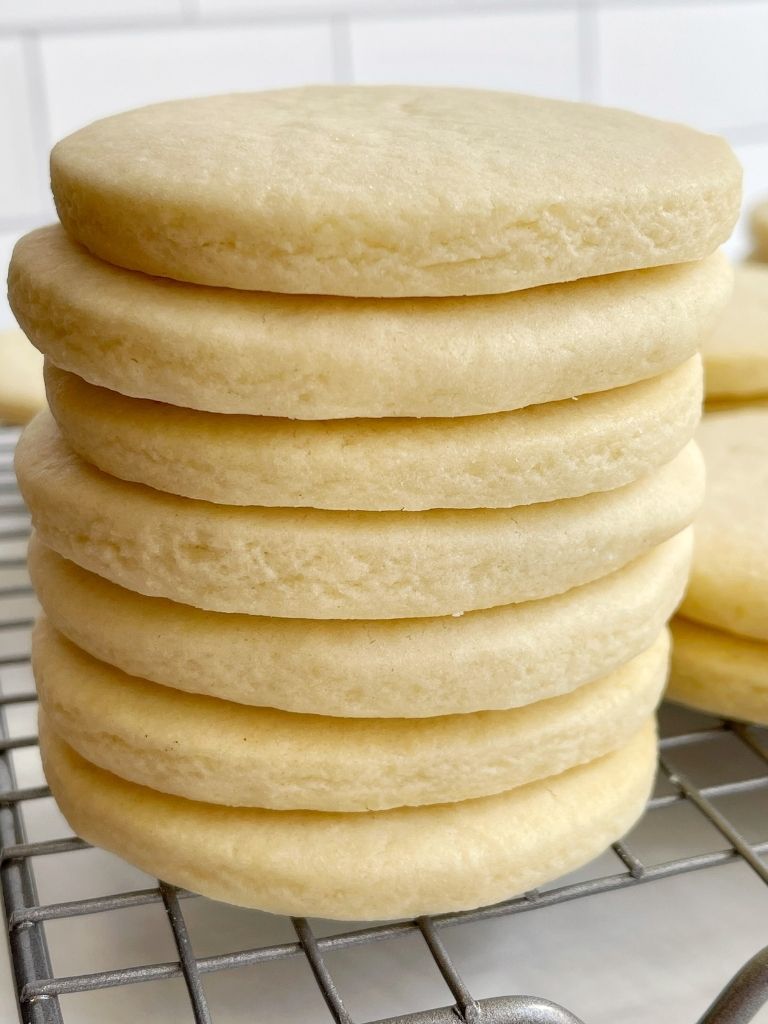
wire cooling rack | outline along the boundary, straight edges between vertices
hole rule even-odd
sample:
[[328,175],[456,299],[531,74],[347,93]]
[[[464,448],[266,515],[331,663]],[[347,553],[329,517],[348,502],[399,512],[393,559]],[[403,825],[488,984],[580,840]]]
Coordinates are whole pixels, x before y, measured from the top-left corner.
[[[14,482],[11,464],[17,431],[0,427],[0,641],[0,684],[4,673],[26,670],[27,685],[10,693],[0,688],[0,873],[10,954],[20,1018],[25,1024],[61,1024],[72,1020],[63,1005],[64,996],[144,983],[183,980],[188,995],[184,1019],[206,1024],[216,1018],[205,995],[204,975],[294,958],[305,958],[328,1008],[314,1019],[353,1024],[327,962],[333,952],[405,936],[420,936],[452,999],[451,1005],[380,1019],[377,1024],[581,1024],[572,1012],[544,998],[517,995],[474,999],[448,953],[445,929],[489,919],[516,915],[646,884],[673,876],[742,861],[764,883],[768,883],[768,814],[762,839],[748,839],[723,807],[726,800],[768,790],[768,730],[699,717],[697,725],[661,739],[659,785],[645,816],[646,823],[674,804],[685,804],[717,831],[717,848],[697,850],[661,862],[647,863],[633,837],[613,846],[615,870],[537,890],[498,905],[460,913],[361,927],[320,936],[304,918],[290,920],[296,939],[206,956],[197,956],[182,906],[194,895],[161,881],[146,888],[40,903],[35,869],[41,858],[62,855],[74,857],[89,845],[75,836],[28,841],[24,810],[50,796],[45,785],[18,786],[13,756],[37,745],[36,735],[14,735],[7,727],[6,713],[20,705],[32,705],[35,699],[28,670],[28,633],[34,613],[33,599],[23,562],[29,522]],[[177,955],[169,961],[57,977],[53,970],[45,926],[154,904],[165,910]],[[699,1024],[747,1024],[768,1000],[768,945],[743,966],[700,1019]],[[679,754],[711,751],[726,738],[731,745],[727,759],[718,751],[703,760],[723,773],[699,785],[678,769]],[[745,755],[750,769],[730,780],[727,769]],[[258,991],[255,987],[249,1020],[269,1020],[258,1014]]]

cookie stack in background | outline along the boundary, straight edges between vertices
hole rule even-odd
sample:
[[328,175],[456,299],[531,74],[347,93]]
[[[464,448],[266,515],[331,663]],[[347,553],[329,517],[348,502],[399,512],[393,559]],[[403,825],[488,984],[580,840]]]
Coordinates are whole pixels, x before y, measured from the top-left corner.
[[754,249],[751,258],[758,262],[768,263],[768,200],[764,200],[753,208],[750,219],[750,223],[754,245]]
[[740,171],[725,142],[690,130],[617,111],[502,94],[454,90],[339,86],[161,104],[98,122],[58,144],[51,159],[54,194],[63,226],[34,232],[16,246],[9,295],[19,322],[45,357],[50,410],[32,423],[20,442],[16,470],[35,525],[29,567],[45,614],[35,631],[33,658],[41,705],[41,747],[50,787],[75,830],[155,874],[213,897],[278,912],[339,918],[393,918],[490,903],[538,885],[590,859],[627,830],[642,811],[656,767],[653,714],[667,675],[666,623],[684,588],[704,471],[692,438],[702,397],[698,348],[728,299],[731,274],[716,248],[729,235],[738,211]]
[[718,715],[768,724],[768,268],[755,263],[735,267],[735,290],[725,312],[703,346],[707,413],[697,435],[707,463],[707,498],[696,525],[696,542],[689,590],[673,626],[674,649],[669,694],[671,699]]

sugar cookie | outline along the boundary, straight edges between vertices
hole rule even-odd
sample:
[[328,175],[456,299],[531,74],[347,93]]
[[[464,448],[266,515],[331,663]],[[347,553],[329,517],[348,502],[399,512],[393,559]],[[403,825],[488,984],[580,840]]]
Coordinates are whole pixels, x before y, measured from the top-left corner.
[[672,622],[673,648],[670,680],[667,695],[669,699],[721,717],[740,719],[768,725],[768,643],[748,639],[704,626],[677,617]]
[[45,389],[43,383],[43,362],[39,352],[30,344],[22,331],[14,329],[0,331],[0,421],[13,424],[24,424],[46,406]]
[[173,690],[123,673],[79,650],[42,618],[34,631],[32,649],[33,670],[42,708],[56,733],[87,760],[128,780],[189,799],[234,806],[352,812],[458,801],[502,792],[592,760],[628,742],[656,708],[667,678],[669,642],[666,629],[649,649],[607,676],[555,698],[515,709],[416,719],[350,719],[298,714],[243,705]]
[[712,400],[757,397],[768,397],[768,266],[757,264],[743,264],[735,268],[735,287],[732,299],[711,333],[705,336],[702,348],[704,362],[707,399]]
[[289,711],[347,717],[419,717],[515,707],[560,694],[606,674],[647,648],[679,603],[688,574],[693,536],[690,528],[612,574],[557,596],[537,601],[436,618],[377,620],[318,620],[223,614],[135,594],[75,565],[44,546],[34,534],[29,548],[29,571],[40,603],[57,629],[90,654],[127,672],[171,687],[247,704],[276,707]]
[[449,417],[506,411],[617,387],[660,374],[693,356],[725,307],[732,290],[732,269],[720,252],[701,262],[614,275],[517,293],[469,299],[358,300],[311,296],[287,296],[190,286],[124,271],[94,258],[56,226],[31,232],[16,244],[9,271],[9,298],[15,313],[31,340],[53,363],[91,382],[127,395],[216,412],[308,419],[409,416]]
[[707,465],[707,490],[703,507],[696,522],[694,554],[689,587],[681,608],[684,617],[757,640],[768,640],[768,409],[745,409],[741,411],[718,413],[704,417],[697,436]]
[[84,838],[119,855],[146,872],[215,899],[276,913],[337,919],[390,919],[457,910],[493,903],[541,885],[589,861],[626,832],[640,816],[652,786],[656,764],[655,728],[650,721],[626,746],[568,772],[496,795],[458,803],[353,814],[223,807],[165,795],[121,779],[88,763],[57,737],[41,713],[41,749],[46,776],[59,807],[73,829]]
[[371,510],[422,510],[432,508],[499,508],[553,500],[613,489],[637,479],[672,459],[692,437],[700,416],[702,393],[700,357],[696,357],[664,375],[623,388],[513,412],[463,418],[303,421],[206,413],[119,395],[46,364],[46,384],[51,410],[66,441],[82,457],[108,474],[179,495],[225,504]]
[[65,444],[50,413],[43,413],[27,427],[17,447],[16,466],[20,487],[41,540],[60,554],[128,589],[218,611],[314,618],[390,618],[449,614],[546,597],[610,573],[686,527],[698,510],[704,488],[701,456],[692,441],[675,459],[652,474],[616,490],[560,501],[500,510],[432,510],[424,512],[344,512],[225,506],[174,496],[111,478],[79,459]]
[[361,296],[435,296],[498,293],[619,271],[702,259],[728,238],[739,213],[742,169],[725,141],[687,128],[614,109],[482,90],[341,85],[191,99],[154,105],[97,121],[59,142],[51,154],[51,181],[58,214],[67,232],[112,264],[184,281],[262,291]]

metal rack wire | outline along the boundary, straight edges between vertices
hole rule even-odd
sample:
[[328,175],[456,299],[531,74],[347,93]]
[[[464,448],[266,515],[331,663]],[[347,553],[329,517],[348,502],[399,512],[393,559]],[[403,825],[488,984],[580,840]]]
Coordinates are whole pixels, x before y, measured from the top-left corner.
[[[27,842],[22,810],[28,803],[49,796],[46,786],[17,787],[11,752],[37,745],[36,735],[11,736],[6,727],[5,711],[12,705],[34,703],[34,692],[5,694],[0,689],[0,881],[20,1018],[26,1024],[65,1024],[60,996],[146,982],[182,978],[187,988],[191,1020],[203,1024],[214,1021],[202,983],[203,974],[304,956],[335,1024],[354,1024],[325,960],[329,952],[416,933],[421,936],[452,997],[452,1005],[379,1020],[376,1024],[479,1024],[581,1024],[572,1012],[543,998],[518,995],[474,999],[458,972],[443,942],[443,929],[469,922],[530,912],[544,907],[650,883],[679,874],[712,868],[739,860],[747,864],[761,881],[768,884],[768,840],[750,843],[714,801],[768,787],[768,731],[715,719],[700,727],[661,740],[660,776],[668,781],[666,790],[650,800],[648,814],[684,801],[712,825],[723,839],[722,848],[646,865],[633,847],[631,838],[612,847],[624,870],[523,895],[492,907],[367,927],[318,937],[306,919],[291,919],[297,940],[207,956],[196,956],[181,904],[194,895],[159,880],[156,886],[113,894],[40,904],[34,868],[37,858],[87,849],[85,841],[73,837]],[[178,956],[171,961],[61,977],[55,976],[46,940],[45,923],[151,904],[164,907]],[[24,570],[23,546],[30,527],[12,475],[11,462],[17,431],[0,428],[0,548],[0,631],[8,633],[29,628],[32,619],[14,612],[15,599],[28,604],[31,592]],[[749,778],[698,787],[670,763],[676,749],[710,743],[727,733],[761,762],[763,770]],[[753,957],[725,987],[698,1024],[747,1024],[768,1000],[768,946]],[[28,664],[27,650],[0,657],[0,671]]]

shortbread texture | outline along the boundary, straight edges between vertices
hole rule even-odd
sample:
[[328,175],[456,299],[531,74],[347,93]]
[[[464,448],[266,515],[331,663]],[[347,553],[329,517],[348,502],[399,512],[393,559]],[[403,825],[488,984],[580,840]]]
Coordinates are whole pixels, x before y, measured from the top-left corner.
[[618,387],[664,373],[693,356],[725,307],[732,289],[732,270],[720,252],[703,261],[584,280],[564,285],[471,299],[354,300],[324,296],[287,296],[185,285],[122,270],[92,257],[56,226],[31,232],[16,244],[9,271],[9,297],[14,313],[31,340],[55,365],[121,394],[207,411],[305,419],[372,417],[450,417],[506,411]]
[[672,621],[673,655],[667,697],[671,700],[715,715],[768,725],[768,643],[749,639],[678,618]]
[[59,807],[73,829],[86,840],[118,854],[148,873],[212,898],[276,913],[359,920],[411,917],[490,904],[528,890],[587,862],[630,829],[641,813],[651,789],[656,767],[656,735],[651,721],[624,747],[562,774],[493,796],[460,802],[355,814],[223,807],[166,795],[124,780],[88,763],[56,736],[43,713],[41,720],[41,749],[46,776]]
[[449,614],[546,597],[590,581],[619,568],[689,525],[701,502],[704,483],[702,457],[692,441],[674,460],[642,479],[612,491],[554,502],[497,510],[432,510],[424,512],[352,512],[224,506],[165,494],[140,485],[115,480],[81,460],[67,448],[50,413],[42,413],[26,429],[17,449],[16,467],[21,489],[41,540],[63,556],[131,590],[217,611],[313,618],[392,618]]
[[705,416],[697,434],[707,465],[707,491],[704,505],[696,522],[694,554],[689,588],[680,609],[685,617],[729,632],[759,640],[768,641],[768,445],[768,409],[748,409]]
[[735,268],[735,284],[733,296],[712,332],[704,336],[702,351],[704,359],[707,400],[768,398],[768,265],[754,264],[741,264]]
[[436,296],[499,293],[614,272],[701,259],[727,239],[739,213],[741,168],[724,140],[680,126],[617,110],[498,92],[410,87],[329,86],[183,100],[151,106],[97,121],[56,144],[51,157],[51,181],[58,214],[66,230],[95,254],[116,265],[184,281],[262,291],[359,296]]
[[29,571],[40,602],[53,625],[82,649],[127,673],[182,690],[242,703],[324,716],[413,718],[515,707],[556,696],[609,673],[650,646],[681,599],[690,563],[692,532],[690,528],[612,574],[552,598],[438,618],[378,620],[308,620],[218,613],[136,594],[83,569],[45,547],[34,534],[29,549]]
[[182,693],[124,674],[82,652],[41,619],[33,636],[33,670],[42,708],[58,735],[90,762],[131,781],[183,797],[232,806],[357,812],[403,806],[452,802],[499,793],[592,760],[628,742],[654,711],[667,679],[669,640],[665,630],[648,651],[601,679],[561,696],[517,709],[417,719],[347,719],[295,714]]
[[365,510],[423,510],[433,508],[496,508],[531,504],[613,489],[636,480],[671,460],[692,437],[700,416],[702,393],[701,361],[698,356],[664,375],[619,389],[496,415],[433,419],[376,419],[305,421],[205,413],[123,396],[88,383],[49,364],[45,369],[49,405],[66,441],[81,457],[111,475],[175,494],[222,504]]

